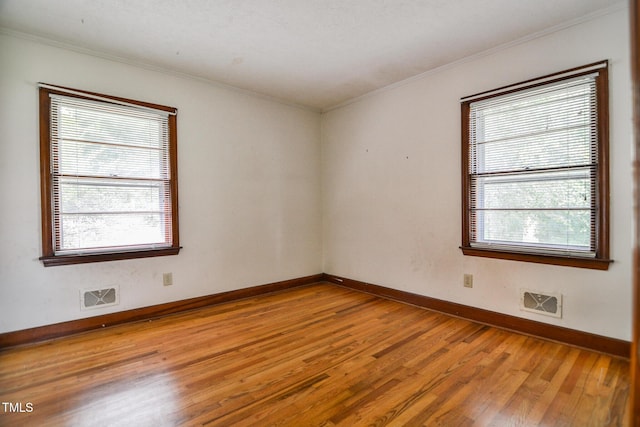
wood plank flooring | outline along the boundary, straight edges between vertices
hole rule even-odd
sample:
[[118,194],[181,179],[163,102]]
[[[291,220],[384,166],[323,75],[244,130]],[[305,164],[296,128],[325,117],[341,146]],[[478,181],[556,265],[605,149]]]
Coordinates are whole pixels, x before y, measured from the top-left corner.
[[128,324],[0,352],[0,401],[1,426],[177,426],[361,426],[620,426],[628,422],[629,361],[524,336],[322,283],[278,293],[204,308],[151,321]]

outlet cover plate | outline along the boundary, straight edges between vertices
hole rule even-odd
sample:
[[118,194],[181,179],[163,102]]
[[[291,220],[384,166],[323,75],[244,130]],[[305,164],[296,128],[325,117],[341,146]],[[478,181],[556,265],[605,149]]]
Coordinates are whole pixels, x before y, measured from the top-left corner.
[[169,286],[173,285],[173,278],[172,273],[163,273],[163,285],[165,286]]

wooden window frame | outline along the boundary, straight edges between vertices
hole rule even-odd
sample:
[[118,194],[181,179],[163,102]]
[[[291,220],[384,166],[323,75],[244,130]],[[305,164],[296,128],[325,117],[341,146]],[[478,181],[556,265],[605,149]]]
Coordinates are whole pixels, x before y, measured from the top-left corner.
[[[42,252],[40,259],[46,267],[51,266],[79,264],[84,263],[131,259],[172,255],[177,255],[181,248],[179,241],[177,153],[177,112],[175,108],[161,105],[64,87],[41,84],[39,90],[40,163]],[[52,204],[53,196],[51,164],[51,95],[61,95],[83,99],[98,99],[104,102],[111,100],[115,103],[134,105],[172,113],[168,116],[169,136],[169,165],[171,172],[170,182],[172,242],[171,246],[160,248],[148,248],[132,250],[120,250],[74,254],[55,254],[54,234],[53,223],[54,213]]]
[[[466,97],[461,100],[462,182],[462,243],[460,247],[464,255],[556,265],[602,270],[607,270],[612,261],[609,257],[609,201],[610,197],[609,182],[609,130],[608,61],[601,61],[596,63],[574,68]],[[592,73],[592,68],[604,63],[604,67],[598,69],[599,74],[596,78],[596,91],[598,122],[597,138],[598,144],[596,204],[596,240],[595,257],[566,256],[561,254],[546,254],[534,252],[504,250],[471,246],[471,184],[469,162],[470,103],[473,102],[537,87]]]

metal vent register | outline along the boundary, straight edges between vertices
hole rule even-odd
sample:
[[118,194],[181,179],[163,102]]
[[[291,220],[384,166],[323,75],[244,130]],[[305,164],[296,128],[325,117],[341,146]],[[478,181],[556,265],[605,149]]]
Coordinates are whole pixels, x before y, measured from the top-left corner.
[[86,309],[97,308],[114,305],[118,304],[118,291],[116,287],[110,287],[112,288],[99,289],[85,290],[81,291],[81,308]]
[[562,298],[561,294],[553,293],[542,293],[526,290],[521,290],[521,309],[523,310],[560,318],[562,315]]

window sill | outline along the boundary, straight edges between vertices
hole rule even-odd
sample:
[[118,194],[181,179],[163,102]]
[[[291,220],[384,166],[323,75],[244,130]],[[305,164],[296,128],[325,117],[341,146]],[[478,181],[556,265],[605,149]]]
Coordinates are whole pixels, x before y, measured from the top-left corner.
[[537,263],[564,266],[602,270],[608,270],[609,264],[614,261],[609,259],[590,258],[586,258],[540,254],[511,252],[489,249],[460,246],[464,255],[484,257],[509,260],[530,262]]
[[80,264],[85,263],[133,259],[151,257],[177,255],[182,247],[170,247],[172,248],[154,249],[120,252],[85,254],[81,254],[50,256],[43,256],[39,258],[43,263],[45,267],[64,265]]

